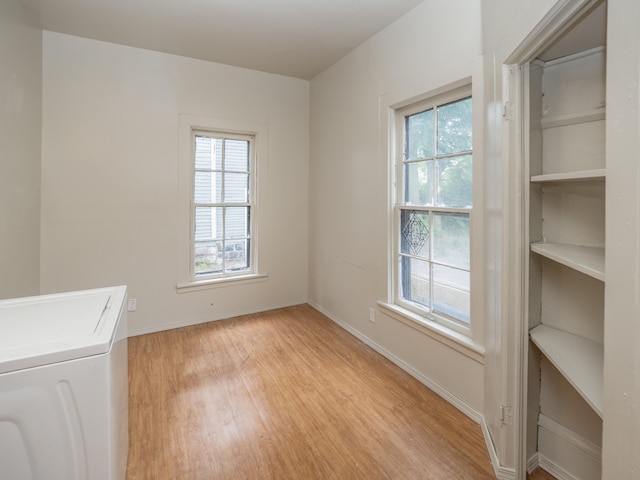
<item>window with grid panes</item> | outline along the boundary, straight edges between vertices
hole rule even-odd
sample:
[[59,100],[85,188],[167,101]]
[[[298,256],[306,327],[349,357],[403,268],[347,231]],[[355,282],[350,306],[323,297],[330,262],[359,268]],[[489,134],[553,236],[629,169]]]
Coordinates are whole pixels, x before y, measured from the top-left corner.
[[396,156],[395,254],[394,282],[395,298],[398,305],[459,330],[467,330],[470,323],[470,298],[471,290],[470,267],[470,215],[472,207],[472,101],[469,88],[414,104],[397,111],[396,134],[398,149]]
[[253,235],[255,220],[254,190],[255,180],[255,164],[254,137],[249,135],[228,134],[220,132],[194,131],[192,136],[194,157],[192,211],[192,234],[191,277],[195,280],[250,274],[254,272]]

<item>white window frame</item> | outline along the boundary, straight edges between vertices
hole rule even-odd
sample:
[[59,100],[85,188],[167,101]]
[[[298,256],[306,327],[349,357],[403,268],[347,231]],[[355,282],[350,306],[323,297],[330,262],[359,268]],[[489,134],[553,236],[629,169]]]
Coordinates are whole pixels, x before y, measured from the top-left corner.
[[[218,131],[199,129],[192,129],[191,135],[192,155],[191,223],[190,256],[190,281],[195,282],[203,280],[215,279],[250,275],[255,273],[253,235],[256,225],[256,207],[254,199],[254,192],[256,188],[255,177],[256,162],[255,147],[255,134],[241,134],[224,131]],[[198,207],[245,207],[249,208],[249,247],[247,253],[249,260],[249,268],[233,272],[227,271],[197,274],[195,270],[196,250],[197,239],[195,238],[196,222],[196,212]],[[196,137],[203,137],[218,138],[224,140],[239,140],[248,142],[249,149],[248,156],[248,175],[249,185],[247,202],[225,202],[224,198],[219,202],[212,201],[205,203],[195,202],[196,182],[196,172],[205,170],[196,168],[195,158],[196,154]],[[222,225],[223,245],[227,236],[226,218],[223,214]],[[223,165],[222,173],[230,173]]]
[[[394,165],[394,190],[392,259],[393,257],[392,274],[392,293],[393,303],[417,315],[428,319],[466,336],[471,336],[472,311],[468,323],[430,310],[416,303],[403,299],[401,293],[400,249],[401,235],[401,211],[406,210],[412,210],[430,213],[430,219],[437,213],[460,213],[468,215],[470,227],[469,240],[471,253],[471,243],[473,236],[473,207],[467,208],[458,208],[450,207],[406,205],[404,201],[405,185],[404,166],[406,118],[414,114],[439,107],[466,98],[472,97],[471,85],[466,85],[414,102],[395,110],[394,121],[394,128],[395,148],[393,153]],[[469,270],[470,282],[470,296],[473,289],[471,266]],[[427,263],[431,265],[439,264],[433,260],[433,252],[431,252],[430,259]],[[458,152],[457,155],[464,154],[471,154],[473,159],[473,149],[468,152]],[[431,224],[428,231],[433,232]]]
[[[385,266],[386,275],[381,276],[378,305],[386,315],[424,335],[457,351],[480,363],[484,363],[485,319],[487,311],[485,275],[501,275],[502,271],[492,271],[496,248],[485,246],[484,237],[486,228],[484,219],[487,202],[483,162],[484,89],[482,57],[478,57],[472,64],[462,63],[446,71],[434,70],[428,78],[417,81],[409,81],[403,86],[379,97],[379,149],[380,167],[385,174],[387,188],[386,229],[385,248],[387,259]],[[396,114],[398,110],[417,102],[451,92],[456,89],[470,86],[473,105],[473,210],[471,214],[471,317],[470,332],[462,333],[423,315],[414,312],[396,303],[393,282],[395,255],[395,228],[394,217],[396,174],[395,166],[396,144],[401,140],[396,138]],[[501,121],[501,112],[497,112],[495,121]],[[492,192],[493,196],[500,195],[499,189]]]
[[[182,114],[179,118],[179,149],[178,192],[180,223],[181,227],[178,237],[178,281],[176,287],[177,293],[184,293],[223,286],[266,281],[268,277],[267,273],[267,261],[263,253],[266,247],[263,240],[258,237],[264,220],[260,214],[264,185],[264,174],[268,160],[268,130],[266,125],[254,123]],[[195,241],[195,201],[194,197],[195,179],[195,136],[199,134],[223,135],[229,138],[252,138],[251,173],[250,177],[252,194],[250,199],[251,209],[251,237],[250,254],[251,270],[208,275],[195,275],[194,253]]]

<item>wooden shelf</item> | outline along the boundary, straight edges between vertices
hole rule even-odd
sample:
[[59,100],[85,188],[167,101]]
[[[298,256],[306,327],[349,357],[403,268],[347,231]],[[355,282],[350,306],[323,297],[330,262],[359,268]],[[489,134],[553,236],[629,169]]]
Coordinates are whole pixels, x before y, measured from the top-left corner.
[[576,113],[543,118],[541,120],[541,125],[543,129],[565,126],[604,120],[605,118],[605,107]]
[[566,244],[549,242],[537,242],[530,245],[531,251],[585,274],[597,279],[601,281],[605,281],[605,252],[604,248],[583,246]]
[[541,324],[530,330],[530,338],[540,350],[602,419],[603,415],[603,344]]
[[558,182],[571,182],[595,180],[604,180],[606,177],[606,169],[593,169],[591,170],[587,170],[557,173],[537,175],[531,177],[530,181],[533,183]]

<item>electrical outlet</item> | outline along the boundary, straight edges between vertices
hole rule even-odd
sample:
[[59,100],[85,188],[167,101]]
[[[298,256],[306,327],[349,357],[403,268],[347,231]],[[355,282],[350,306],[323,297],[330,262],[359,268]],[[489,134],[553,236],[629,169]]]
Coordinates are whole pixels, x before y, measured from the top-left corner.
[[133,298],[129,299],[128,298],[127,308],[128,312],[135,312],[137,308],[137,299]]
[[373,323],[375,323],[376,319],[375,318],[375,309],[371,307],[370,306],[369,313],[369,320]]

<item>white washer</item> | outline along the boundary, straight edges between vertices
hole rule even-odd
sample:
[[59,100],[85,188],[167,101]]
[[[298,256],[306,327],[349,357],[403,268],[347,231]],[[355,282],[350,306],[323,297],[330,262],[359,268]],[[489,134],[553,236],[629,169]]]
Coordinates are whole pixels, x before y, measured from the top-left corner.
[[126,286],[115,287],[0,301],[0,477],[4,480],[124,480],[126,473],[128,446],[128,402]]

